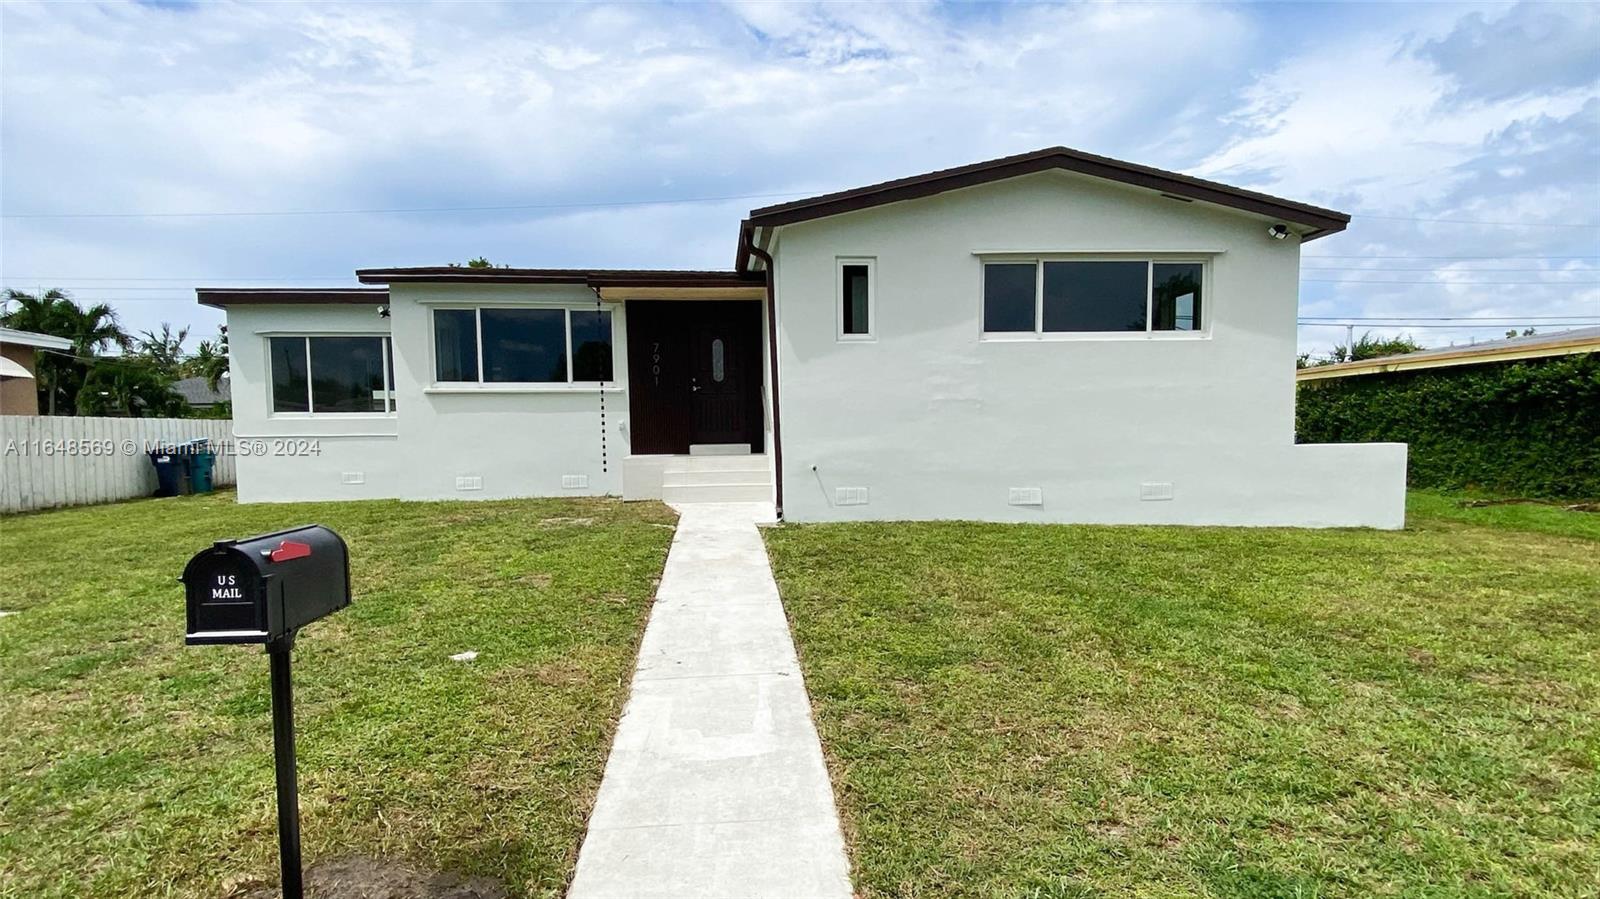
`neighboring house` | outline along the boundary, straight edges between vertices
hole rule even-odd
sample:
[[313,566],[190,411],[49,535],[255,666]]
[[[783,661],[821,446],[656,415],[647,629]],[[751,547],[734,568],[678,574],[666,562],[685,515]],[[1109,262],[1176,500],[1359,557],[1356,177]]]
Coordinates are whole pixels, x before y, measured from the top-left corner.
[[1467,489],[1516,496],[1580,499],[1600,499],[1600,326],[1401,354],[1300,370],[1297,415],[1298,439],[1323,442],[1402,441],[1408,445],[1409,483],[1414,487],[1447,490]]
[[1308,367],[1297,371],[1296,379],[1302,383],[1365,375],[1447,368],[1536,359],[1600,351],[1600,326],[1563,331],[1493,340],[1466,345],[1424,350],[1357,361]]
[[172,386],[173,391],[180,395],[190,407],[197,409],[210,409],[220,404],[229,402],[230,379],[226,377],[220,379],[216,389],[212,388],[205,377],[190,377],[177,380]]
[[54,336],[0,327],[0,414],[13,415],[38,415],[38,387],[35,377],[37,351],[41,350],[71,353],[73,345],[71,340]]
[[1404,445],[1294,445],[1294,373],[1300,243],[1346,228],[1342,213],[1058,147],[755,210],[740,225],[733,271],[392,268],[357,271],[367,290],[199,289],[200,302],[227,309],[236,435],[253,449],[238,460],[241,501],[379,497],[440,498],[607,494],[643,498],[771,501],[785,520],[912,519],[1399,527],[1404,522]]

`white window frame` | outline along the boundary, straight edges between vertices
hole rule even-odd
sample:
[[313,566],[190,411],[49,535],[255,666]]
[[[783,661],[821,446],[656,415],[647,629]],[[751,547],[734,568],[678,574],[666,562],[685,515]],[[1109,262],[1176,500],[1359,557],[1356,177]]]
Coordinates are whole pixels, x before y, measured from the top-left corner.
[[[267,372],[266,383],[268,417],[275,419],[364,419],[397,417],[396,404],[396,386],[391,379],[391,362],[393,351],[393,334],[386,332],[347,332],[329,331],[307,332],[274,332],[261,332]],[[384,410],[367,412],[315,412],[313,399],[314,379],[312,373],[309,341],[316,338],[378,338],[381,342],[381,360],[384,383]],[[275,339],[300,339],[303,345],[307,371],[307,406],[308,412],[280,412],[275,409],[276,402],[272,364],[271,342]]]
[[[876,281],[876,257],[848,256],[836,257],[834,272],[836,328],[836,338],[838,342],[860,343],[876,341],[876,311],[878,304],[878,295]],[[867,270],[867,332],[860,334],[846,333],[845,300],[843,269],[847,266],[865,266]]]
[[[1212,283],[1213,255],[1192,253],[1132,252],[1128,253],[1086,253],[978,254],[978,325],[980,340],[987,342],[1163,340],[1210,340],[1216,305]],[[1044,264],[1051,262],[1142,262],[1146,264],[1145,326],[1144,331],[1044,331],[1043,326],[1043,296]],[[1032,331],[992,332],[984,329],[985,295],[985,267],[990,264],[1033,264],[1035,268],[1034,326]],[[1153,270],[1155,264],[1197,264],[1201,266],[1201,328],[1194,330],[1154,330],[1153,325]]]
[[[617,309],[569,303],[509,303],[478,302],[433,304],[429,306],[428,333],[430,386],[424,392],[592,392],[598,390],[609,392],[617,390]],[[485,309],[501,310],[514,309],[559,310],[563,312],[566,370],[566,381],[509,382],[485,381],[482,320],[481,312]],[[473,312],[477,352],[477,379],[469,381],[438,381],[436,313],[441,310],[464,310]],[[608,313],[612,351],[612,379],[601,381],[575,381],[573,367],[575,362],[572,348],[572,312],[597,312]]]

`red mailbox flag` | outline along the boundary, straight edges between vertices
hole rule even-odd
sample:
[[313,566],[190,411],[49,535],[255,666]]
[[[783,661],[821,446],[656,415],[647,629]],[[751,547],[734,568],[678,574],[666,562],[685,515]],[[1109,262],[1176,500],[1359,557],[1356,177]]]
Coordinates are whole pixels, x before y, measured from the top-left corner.
[[278,547],[270,552],[269,557],[272,562],[280,562],[307,557],[311,554],[311,547],[307,544],[295,541],[283,540]]

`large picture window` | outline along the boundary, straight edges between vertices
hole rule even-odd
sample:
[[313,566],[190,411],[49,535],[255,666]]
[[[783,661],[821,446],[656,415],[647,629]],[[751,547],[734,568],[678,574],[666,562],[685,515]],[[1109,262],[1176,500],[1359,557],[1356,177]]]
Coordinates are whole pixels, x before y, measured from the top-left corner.
[[606,382],[612,380],[612,315],[611,311],[516,307],[485,307],[481,308],[441,308],[433,311],[436,381],[446,383],[549,384]]
[[1201,331],[1204,263],[1194,261],[1042,259],[1029,261],[997,261],[984,263],[983,331],[990,334],[1028,334],[1079,333],[1106,334]]
[[391,339],[381,336],[279,336],[269,338],[269,362],[274,413],[349,414],[391,414],[395,412]]

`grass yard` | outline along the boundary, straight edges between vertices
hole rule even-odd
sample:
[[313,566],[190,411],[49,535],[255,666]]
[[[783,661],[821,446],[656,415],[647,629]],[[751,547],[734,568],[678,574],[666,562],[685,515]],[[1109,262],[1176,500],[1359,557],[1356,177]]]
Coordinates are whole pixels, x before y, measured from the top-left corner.
[[[189,555],[217,539],[317,521],[340,531],[351,547],[355,603],[303,632],[294,657],[303,835],[307,863],[355,852],[504,880],[514,895],[554,896],[566,888],[675,520],[664,505],[575,500],[462,503],[365,503],[237,506],[230,493],[0,518],[0,610],[15,612],[0,621],[0,895],[17,897],[220,896],[247,879],[277,880],[267,660],[258,647],[184,647],[184,600],[176,579]],[[470,649],[481,655],[465,664],[447,657]]]
[[1592,516],[1545,507],[1460,508],[1446,496],[1417,494],[1404,532],[1010,526],[951,523],[784,526],[766,535],[808,683],[852,851],[857,889],[866,897],[1313,896],[1600,896],[1600,548]]

